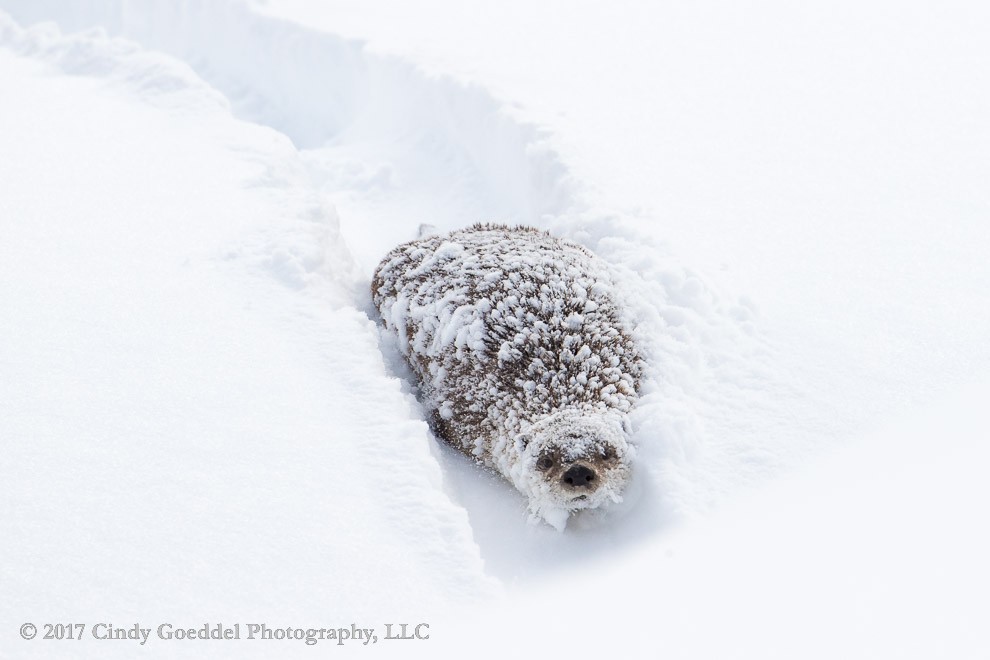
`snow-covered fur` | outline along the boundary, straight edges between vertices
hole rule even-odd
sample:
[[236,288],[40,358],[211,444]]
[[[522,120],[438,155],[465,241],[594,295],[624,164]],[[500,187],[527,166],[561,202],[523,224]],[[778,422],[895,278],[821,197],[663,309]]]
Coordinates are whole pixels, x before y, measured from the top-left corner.
[[433,411],[432,422],[436,432],[448,442],[504,476],[529,498],[532,515],[562,529],[570,512],[618,500],[628,478],[633,451],[627,441],[628,415],[636,400],[642,362],[622,322],[606,264],[583,247],[532,228],[481,224],[448,234],[425,237],[397,247],[384,258],[373,277],[371,294],[387,329],[396,333],[401,351],[420,380],[421,399]]

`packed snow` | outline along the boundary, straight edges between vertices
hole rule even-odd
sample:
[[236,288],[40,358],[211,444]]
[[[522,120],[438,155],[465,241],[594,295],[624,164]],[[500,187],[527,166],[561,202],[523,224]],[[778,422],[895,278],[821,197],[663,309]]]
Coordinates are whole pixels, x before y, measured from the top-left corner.
[[[303,641],[167,641],[26,640],[18,632],[26,622],[202,627],[204,622],[331,628],[430,623],[430,640],[335,645],[333,650],[411,655],[589,652],[652,657],[983,657],[990,540],[984,516],[990,325],[990,94],[985,87],[990,10],[978,3],[592,3],[245,0],[0,0],[0,447],[0,567],[0,655],[8,657],[293,657],[314,652]],[[381,328],[369,287],[378,260],[426,223],[445,233],[482,221],[526,223],[583,245],[607,263],[647,363],[641,393],[630,415],[635,473],[621,507],[560,531],[527,522],[527,498],[432,436],[413,376]]]

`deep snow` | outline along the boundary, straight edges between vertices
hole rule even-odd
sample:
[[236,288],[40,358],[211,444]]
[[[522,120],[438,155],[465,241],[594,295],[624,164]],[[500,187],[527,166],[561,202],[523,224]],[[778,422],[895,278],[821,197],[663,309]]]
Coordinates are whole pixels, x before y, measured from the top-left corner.
[[[574,647],[589,655],[690,658],[986,658],[985,626],[990,573],[985,560],[990,547],[985,519],[988,420],[984,404],[990,383],[968,386],[820,460],[729,503],[717,513],[586,566],[581,573],[563,574],[455,628],[452,638],[438,641],[438,652],[451,654],[484,638],[488,657],[501,657],[521,647],[536,655],[553,655]],[[576,590],[590,598],[590,614],[581,613],[581,625],[575,625],[572,599]]]
[[[3,165],[0,353],[4,463],[4,571],[3,650],[44,654],[46,648],[12,637],[27,608],[43,617],[245,616],[387,618],[497,598],[505,584],[515,588],[485,619],[539,645],[549,643],[569,607],[567,581],[578,579],[596,603],[608,603],[602,629],[626,625],[639,635],[588,634],[584,642],[626,652],[649,644],[679,656],[814,654],[801,641],[826,634],[847,655],[929,655],[945,639],[959,658],[980,653],[968,626],[987,613],[967,583],[986,586],[979,504],[989,494],[971,476],[982,460],[989,329],[987,91],[979,84],[987,59],[985,8],[978,5],[784,4],[598,5],[500,3],[497,9],[450,3],[308,3],[274,0],[259,10],[237,0],[189,3],[101,0],[81,4],[4,0],[0,5],[22,23],[54,18],[66,31],[97,26],[137,43],[110,41],[100,31],[65,37],[49,26],[26,33],[6,18],[0,28],[4,91],[0,112]],[[633,419],[640,452],[635,487],[616,516],[562,533],[525,524],[525,502],[503,483],[431,440],[397,354],[377,337],[367,287],[376,260],[425,221],[447,230],[481,220],[528,221],[580,242],[611,262],[653,367]],[[905,608],[905,570],[889,570],[891,554],[918,571],[916,601],[941,607]],[[876,528],[878,518],[891,524],[860,553],[834,551]],[[970,393],[925,414],[931,399],[975,379]],[[926,426],[884,431],[895,418],[918,408]],[[453,645],[479,629],[444,618]],[[899,502],[948,515],[903,519]],[[664,617],[661,627],[635,604],[646,597]],[[915,524],[946,543],[913,544]],[[674,543],[687,562],[655,562]],[[518,609],[546,625],[518,627]],[[730,629],[743,641],[700,639]],[[789,481],[767,486],[777,476],[810,464]],[[95,528],[85,513],[113,509]],[[99,645],[82,645],[76,654],[107,655]],[[216,654],[261,653],[239,645]]]
[[[53,642],[29,644],[16,638],[19,623],[138,621],[201,625],[201,617],[301,625],[421,618],[433,610],[497,595],[499,588],[485,573],[464,512],[444,495],[426,424],[414,416],[398,382],[385,376],[375,324],[347,303],[346,274],[352,265],[338,237],[335,212],[313,188],[296,152],[283,135],[232,119],[220,98],[177,62],[93,35],[64,39],[49,28],[25,33],[3,17],[0,56],[3,83],[18,91],[0,104],[0,178],[3,182],[0,306],[4,309],[0,347],[3,460],[3,651],[13,657],[53,657]],[[73,657],[108,657],[105,645],[82,644],[57,650]],[[266,654],[260,647],[223,650],[223,654]],[[175,647],[160,646],[148,654],[173,658]]]

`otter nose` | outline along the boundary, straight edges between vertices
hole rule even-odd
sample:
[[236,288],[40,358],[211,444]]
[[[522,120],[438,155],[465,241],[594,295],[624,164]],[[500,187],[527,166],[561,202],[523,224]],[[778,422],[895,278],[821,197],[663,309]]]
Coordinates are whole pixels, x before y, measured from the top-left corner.
[[594,488],[596,485],[597,475],[594,470],[584,465],[578,464],[570,467],[562,476],[562,483],[571,488]]

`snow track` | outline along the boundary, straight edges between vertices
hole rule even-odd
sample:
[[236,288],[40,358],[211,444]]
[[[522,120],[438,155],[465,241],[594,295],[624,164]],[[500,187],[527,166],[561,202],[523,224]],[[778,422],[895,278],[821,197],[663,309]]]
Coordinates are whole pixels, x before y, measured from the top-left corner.
[[[375,324],[352,306],[353,261],[339,237],[337,215],[317,190],[292,144],[276,131],[232,119],[224,99],[179,61],[94,32],[65,36],[50,25],[25,31],[0,12],[0,63],[4,81],[20,91],[0,108],[0,151],[18,156],[0,163],[4,191],[0,206],[0,303],[6,311],[0,325],[0,432],[7,457],[0,468],[3,491],[3,591],[21,593],[17,611],[3,608],[4,629],[13,630],[26,609],[89,618],[122,612],[151,621],[190,615],[190,607],[249,618],[344,619],[412,616],[494,596],[500,588],[486,575],[464,511],[444,494],[426,425],[410,414],[410,400],[384,372]],[[78,651],[80,657],[106,657],[99,645]],[[174,658],[174,650],[162,647],[152,653]],[[376,586],[389,582],[388,603]],[[49,656],[43,646],[24,649]]]
[[[954,657],[977,657],[986,609],[986,442],[988,241],[986,91],[975,84],[986,58],[986,9],[977,3],[891,8],[861,3],[629,3],[616,7],[513,1],[479,7],[450,2],[243,0],[0,0],[0,492],[0,640],[0,656],[53,658],[53,644],[16,638],[24,620],[202,625],[203,620],[319,626],[430,620],[437,635],[429,645],[387,651],[430,655],[560,654],[577,633],[582,649],[638,657],[647,648],[676,657],[930,656],[951,640]],[[426,223],[445,231],[481,220],[534,224],[589,247],[607,261],[650,369],[634,417],[637,469],[623,504],[603,518],[590,511],[571,519],[564,533],[526,523],[526,502],[508,484],[432,438],[400,354],[376,326],[367,284],[379,258]],[[314,651],[296,641],[282,645],[148,645],[147,657],[290,657]],[[91,641],[56,649],[73,657],[133,657],[135,647]],[[575,629],[576,597],[595,606]]]
[[[5,2],[11,13],[23,23],[53,19],[66,31],[99,27],[148,49],[161,50],[189,64],[195,75],[171,59],[167,84],[202,89],[202,98],[222,102],[200,80],[221,93],[238,117],[270,127],[291,138],[307,167],[310,180],[337,209],[340,224],[323,222],[329,211],[313,206],[316,219],[282,231],[265,230],[242,250],[306,299],[319,298],[370,312],[367,286],[373,266],[388,249],[410,237],[422,221],[450,230],[480,220],[519,222],[545,227],[588,246],[609,261],[628,295],[629,318],[654,365],[635,418],[641,477],[627,500],[631,518],[610,520],[611,535],[588,532],[581,542],[522,527],[524,503],[501,483],[479,478],[478,468],[439,448],[455,499],[466,507],[489,569],[503,575],[542,571],[568,557],[580,557],[670,523],[677,515],[706,507],[741,485],[765,478],[812,438],[792,422],[805,403],[774,363],[773,352],[758,330],[754,305],[717,291],[674,257],[667,248],[632,228],[621,212],[593,205],[552,147],[552,134],[515,118],[511,107],[477,86],[426,73],[402,59],[370,53],[364,44],[274,18],[239,0],[193,2],[99,0],[69,7],[57,2]],[[129,78],[131,71],[66,54],[56,47],[54,57],[66,71]],[[397,354],[385,350],[390,373],[404,373]],[[131,45],[108,41],[137,59],[150,56]],[[79,52],[99,34],[74,38]]]
[[209,0],[205,2],[170,2],[166,0],[98,0],[75,6],[44,0],[40,2],[7,2],[8,10],[24,24],[53,19],[67,32],[96,26],[140,44],[146,48],[164,51],[190,64],[197,74],[230,99],[237,116],[272,127],[290,137],[300,150],[375,137],[382,143],[415,141],[418,153],[452,165],[469,163],[474,172],[471,194],[481,194],[485,208],[497,215],[527,220],[562,212],[571,204],[565,167],[545,144],[540,129],[513,120],[502,105],[480,88],[425,74],[401,59],[370,54],[361,42],[342,38],[265,15],[242,0]]

